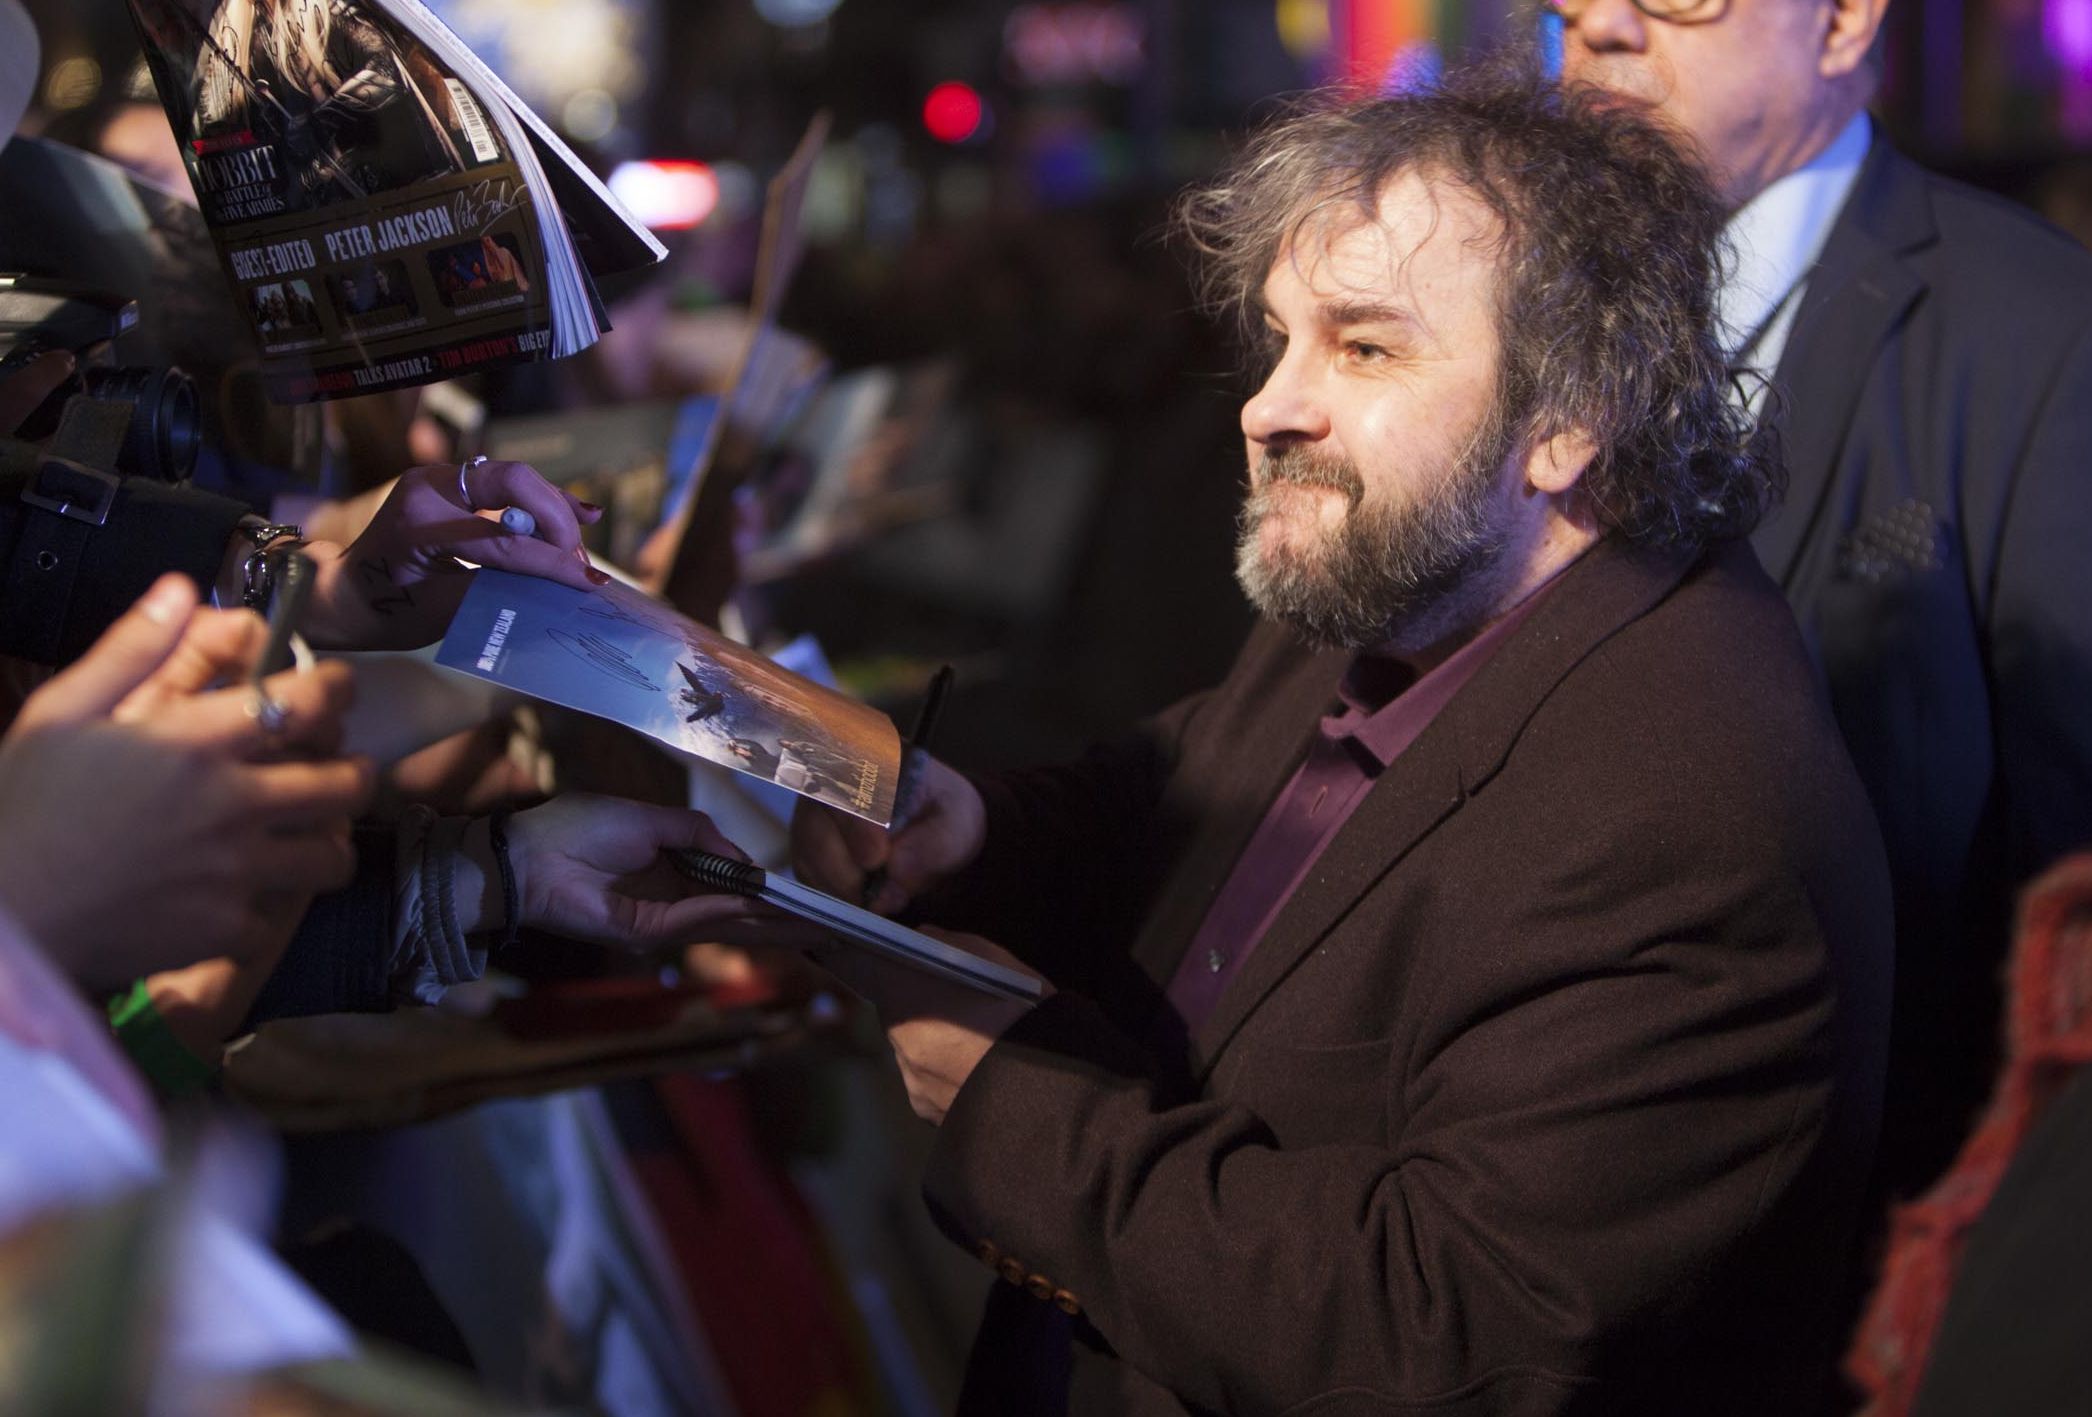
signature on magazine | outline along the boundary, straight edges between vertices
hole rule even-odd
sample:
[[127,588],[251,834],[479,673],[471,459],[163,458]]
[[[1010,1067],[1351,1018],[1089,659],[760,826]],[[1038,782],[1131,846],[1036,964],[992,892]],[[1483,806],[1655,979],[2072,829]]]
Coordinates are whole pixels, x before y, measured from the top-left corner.
[[452,218],[459,230],[482,236],[503,216],[523,205],[526,199],[526,189],[519,183],[507,178],[489,178],[451,196]]

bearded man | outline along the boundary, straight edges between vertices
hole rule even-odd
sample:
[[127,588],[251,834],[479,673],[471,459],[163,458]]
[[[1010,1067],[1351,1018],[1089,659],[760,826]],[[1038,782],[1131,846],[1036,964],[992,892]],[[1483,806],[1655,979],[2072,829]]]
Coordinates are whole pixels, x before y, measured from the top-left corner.
[[879,1003],[916,1110],[941,1124],[925,1187],[939,1224],[999,1275],[961,1404],[978,1413],[1755,1413],[1797,1410],[1834,1347],[1814,1266],[1847,1250],[1879,1115],[1890,910],[1881,843],[1785,605],[1743,541],[1768,496],[1768,466],[1729,400],[1712,318],[1720,206],[1698,173],[1635,114],[1499,72],[1456,75],[1430,94],[1301,111],[1261,133],[1237,169],[1184,207],[1218,291],[1261,336],[1267,374],[1241,413],[1250,469],[1239,578],[1265,617],[1225,682],[1074,766],[973,781],[933,766],[923,807],[892,837],[816,807],[794,823],[801,874],[843,894],[883,867],[880,906],[973,934],[943,936],[1042,973],[1056,992],[1037,1006],[1010,1004],[829,952],[826,961]]

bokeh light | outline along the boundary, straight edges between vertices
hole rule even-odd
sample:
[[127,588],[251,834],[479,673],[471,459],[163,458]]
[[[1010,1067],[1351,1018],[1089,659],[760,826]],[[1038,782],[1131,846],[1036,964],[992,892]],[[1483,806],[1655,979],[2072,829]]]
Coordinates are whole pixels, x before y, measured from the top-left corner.
[[620,106],[612,94],[600,87],[580,90],[567,100],[561,111],[561,122],[568,135],[584,143],[600,143],[614,134],[620,119]]
[[51,68],[44,90],[44,103],[55,111],[68,111],[84,107],[93,102],[101,93],[103,74],[100,64],[91,57],[77,56],[62,60]]
[[979,93],[969,85],[955,80],[937,84],[926,97],[922,110],[922,122],[929,135],[940,142],[954,145],[967,142],[981,131],[987,109]]
[[702,224],[719,205],[720,183],[710,166],[698,161],[658,160],[622,163],[612,172],[608,184],[611,193],[640,221],[653,230],[685,230]]
[[840,0],[755,0],[755,10],[765,21],[782,28],[796,28],[814,25],[825,21],[839,6]]
[[1296,60],[1307,63],[1319,60],[1327,54],[1331,39],[1329,0],[1278,0],[1276,8],[1276,24],[1281,43]]

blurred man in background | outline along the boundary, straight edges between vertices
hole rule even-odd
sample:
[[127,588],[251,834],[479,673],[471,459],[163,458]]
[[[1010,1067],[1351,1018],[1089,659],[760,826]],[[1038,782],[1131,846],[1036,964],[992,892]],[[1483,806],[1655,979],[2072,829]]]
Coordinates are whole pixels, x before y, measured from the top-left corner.
[[1882,825],[1896,890],[1898,953],[1891,1079],[1883,1143],[1885,1183],[1907,1194],[1937,1174],[1966,1133],[1996,1066],[2002,970],[2014,892],[2060,855],[2092,835],[2092,435],[2092,255],[2022,210],[1918,168],[1882,138],[1865,111],[1879,76],[1877,35],[1888,0],[1556,0],[1565,23],[1564,75],[1655,106],[1705,162],[1727,199],[1736,264],[1721,293],[1726,349],[1738,370],[1770,378],[1790,483],[1785,503],[1754,536],[1761,559],[1786,592],[1829,683],[1835,714]]

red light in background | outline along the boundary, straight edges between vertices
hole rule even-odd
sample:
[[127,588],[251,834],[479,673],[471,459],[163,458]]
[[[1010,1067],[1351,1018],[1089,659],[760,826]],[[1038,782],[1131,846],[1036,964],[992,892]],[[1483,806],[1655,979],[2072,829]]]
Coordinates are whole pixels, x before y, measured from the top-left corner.
[[610,175],[608,188],[635,218],[653,230],[685,230],[702,224],[718,205],[720,193],[719,179],[708,164],[685,160],[658,160],[621,163]]
[[936,85],[927,96],[922,109],[922,121],[929,134],[939,142],[956,145],[968,141],[980,131],[985,115],[985,105],[979,93],[968,85],[954,80]]
[[1424,0],[1330,0],[1329,21],[1337,80],[1363,94],[1383,94],[1406,52],[1414,45],[1431,40],[1434,23],[1432,6]]

